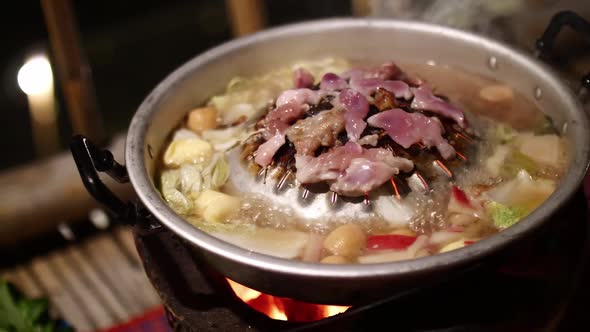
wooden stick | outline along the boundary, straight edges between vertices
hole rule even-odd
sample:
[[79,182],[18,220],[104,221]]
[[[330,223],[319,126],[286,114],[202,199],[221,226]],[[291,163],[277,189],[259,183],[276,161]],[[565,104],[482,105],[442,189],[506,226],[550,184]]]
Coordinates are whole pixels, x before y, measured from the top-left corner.
[[265,16],[264,4],[262,0],[226,0],[226,7],[229,14],[231,24],[234,36],[237,37],[252,33],[263,29],[266,21]]
[[96,106],[96,98],[91,76],[91,71],[81,47],[80,39],[74,11],[70,0],[40,0],[44,14],[57,74],[60,80],[70,118],[75,134],[82,134],[99,144],[103,144],[105,139],[102,121]]
[[64,284],[59,277],[51,267],[46,257],[36,257],[31,263],[31,270],[41,284],[50,300],[51,304],[58,310],[60,316],[77,328],[75,330],[84,332],[89,331],[95,331],[96,327],[91,320],[86,309],[77,302],[68,285]]
[[[120,248],[109,234],[101,234],[85,242],[84,247],[84,251],[91,262],[101,270],[107,282],[114,290],[117,293],[125,307],[135,315],[141,314],[145,309],[154,306],[153,297],[148,292],[155,292],[145,277],[145,273],[141,266],[133,267],[120,249]],[[114,266],[118,267],[115,269],[111,268]]]
[[78,246],[71,246],[65,249],[65,254],[69,260],[73,262],[73,265],[78,266],[80,272],[86,280],[87,284],[91,286],[96,291],[96,297],[100,298],[108,310],[113,313],[118,322],[123,322],[132,316],[132,312],[121,303],[111,288],[101,278],[102,271],[93,266]]
[[84,276],[80,271],[63,253],[63,251],[58,251],[48,255],[48,261],[59,273],[60,278],[75,299],[77,303],[82,304],[86,308],[93,323],[97,330],[103,330],[115,324],[116,320],[99,299],[94,289],[87,286]]
[[44,296],[43,292],[37,282],[33,278],[31,273],[27,267],[23,265],[16,267],[9,271],[6,277],[8,281],[14,284],[19,291],[20,291],[26,296],[30,298],[40,298]]
[[350,0],[351,2],[352,12],[354,16],[367,16],[371,15],[372,10],[370,0]]

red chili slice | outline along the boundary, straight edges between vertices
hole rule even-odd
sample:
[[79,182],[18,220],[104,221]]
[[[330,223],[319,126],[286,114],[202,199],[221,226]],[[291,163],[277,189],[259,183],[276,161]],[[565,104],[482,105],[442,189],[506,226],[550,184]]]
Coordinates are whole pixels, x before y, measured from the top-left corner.
[[377,250],[394,249],[398,250],[406,248],[413,244],[417,237],[413,236],[393,234],[388,234],[386,235],[374,235],[367,238],[367,249],[372,250]]
[[474,241],[466,240],[468,241],[464,241],[464,244],[465,246],[470,245],[476,242]]
[[459,203],[468,207],[472,207],[471,203],[465,192],[456,186],[452,185],[452,194],[456,201]]

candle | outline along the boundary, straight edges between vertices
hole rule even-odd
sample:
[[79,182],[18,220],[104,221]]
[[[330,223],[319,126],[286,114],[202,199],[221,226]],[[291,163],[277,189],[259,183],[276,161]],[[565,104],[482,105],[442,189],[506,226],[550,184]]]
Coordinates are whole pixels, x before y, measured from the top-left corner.
[[55,99],[53,75],[51,66],[46,56],[42,55],[38,55],[28,59],[18,72],[17,79],[19,86],[27,96],[31,117],[32,133],[36,151],[39,157],[45,157],[59,151],[59,143],[56,119],[56,103]]

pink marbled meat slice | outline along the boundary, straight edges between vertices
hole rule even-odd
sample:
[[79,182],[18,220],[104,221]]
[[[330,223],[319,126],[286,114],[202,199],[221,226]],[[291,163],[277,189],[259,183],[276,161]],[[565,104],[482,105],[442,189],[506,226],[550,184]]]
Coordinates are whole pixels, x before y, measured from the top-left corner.
[[350,141],[343,146],[337,147],[328,152],[316,157],[300,155],[296,155],[297,180],[302,184],[326,181],[330,186],[331,190],[341,195],[350,196],[360,196],[380,186],[400,171],[409,172],[413,167],[412,161],[399,157],[394,157],[391,151],[382,148],[364,149],[357,143]]
[[321,112],[314,116],[299,120],[286,130],[286,134],[288,138],[294,145],[297,154],[308,155],[313,155],[316,150],[321,146],[328,147],[334,146],[340,132],[344,130],[345,124],[343,110],[338,108],[333,109]]
[[352,159],[349,166],[330,186],[330,190],[342,195],[349,196],[361,196],[389,181],[391,177],[399,173],[400,169],[407,171],[413,169],[413,164],[410,160],[399,157],[394,157],[390,151],[385,149],[371,149],[378,150],[379,154],[362,158],[356,158]]
[[326,73],[322,78],[320,82],[320,88],[321,90],[330,91],[339,91],[347,88],[348,84],[345,79],[333,73]]
[[257,148],[255,162],[262,167],[269,165],[275,153],[285,142],[285,134],[287,130],[293,122],[301,118],[309,106],[306,104],[317,104],[322,97],[321,92],[312,90],[305,88],[300,89],[293,89],[284,91],[277,99],[275,108],[268,113],[264,120],[266,129],[263,133],[264,138],[268,140]]
[[322,154],[317,157],[295,154],[297,171],[296,175],[297,179],[300,183],[315,183],[325,181],[331,181],[336,179],[348,166],[353,157],[361,155],[363,150],[361,146],[353,142],[347,142],[344,146],[336,147],[330,151]]
[[294,87],[298,89],[303,88],[310,88],[313,86],[315,79],[312,73],[307,70],[303,68],[299,68],[294,71],[293,76],[293,83]]
[[367,126],[365,119],[369,111],[369,104],[366,98],[361,94],[351,89],[346,89],[339,94],[339,103],[345,110],[344,116],[345,126],[349,139],[353,141],[358,141],[362,133]]
[[256,156],[254,161],[259,165],[263,167],[267,166],[272,162],[272,158],[282,145],[285,144],[285,135],[277,132],[275,135],[259,146],[256,152]]
[[294,101],[289,102],[281,105],[273,109],[269,112],[264,120],[265,121],[266,131],[264,135],[266,139],[270,139],[270,138],[278,133],[284,134],[287,129],[291,123],[302,117],[306,110],[305,106]]
[[[354,68],[344,72],[340,76],[346,79],[350,79],[351,86],[355,80],[357,81],[365,79],[375,79],[383,81],[400,81],[413,86],[419,86],[423,84],[422,80],[416,77],[410,75],[400,69],[401,68],[392,61],[383,63],[380,67],[360,68]],[[403,93],[396,96],[400,98]],[[411,98],[411,94],[409,98]]]
[[384,129],[391,138],[398,144],[407,149],[413,144],[420,142],[429,147],[435,146],[438,150],[443,158],[448,159],[455,155],[455,150],[446,140],[442,135],[444,130],[440,121],[436,118],[426,116],[420,113],[409,113],[397,108],[379,113],[370,117],[367,121],[371,126]]
[[289,103],[293,103],[302,106],[305,104],[313,105],[318,104],[321,99],[326,93],[323,91],[317,90],[313,90],[306,88],[299,89],[290,89],[283,92],[277,98],[276,103],[276,107],[279,107],[285,104]]
[[454,120],[464,129],[466,125],[465,115],[460,109],[453,105],[434,95],[429,87],[423,85],[417,88],[411,88],[414,94],[414,98],[411,104],[412,109],[426,110]]
[[400,80],[405,82],[414,86],[418,86],[423,84],[422,80],[417,77],[412,76],[403,71],[402,69],[393,62],[389,61],[381,65],[377,71],[377,77],[378,77],[384,80]]
[[394,94],[395,98],[402,98],[408,100],[412,98],[412,92],[408,84],[402,81],[384,80],[377,78],[368,78],[356,79],[352,78],[350,82],[351,88],[359,92],[368,98],[379,88],[382,88]]

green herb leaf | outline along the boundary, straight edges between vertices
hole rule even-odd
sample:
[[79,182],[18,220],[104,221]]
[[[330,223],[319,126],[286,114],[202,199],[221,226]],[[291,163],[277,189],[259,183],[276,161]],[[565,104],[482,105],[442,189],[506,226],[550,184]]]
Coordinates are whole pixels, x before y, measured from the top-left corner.
[[14,301],[8,282],[4,280],[0,280],[0,327],[5,328],[15,327],[16,328],[21,328],[23,324],[19,309]]
[[48,308],[48,304],[47,300],[43,299],[31,299],[29,300],[23,300],[18,303],[18,305],[21,309],[22,315],[23,313],[23,318],[27,321],[37,321],[46,310]]
[[212,189],[216,189],[224,185],[227,181],[229,177],[230,173],[230,169],[229,165],[222,155],[217,161],[213,167],[211,173],[211,185]]
[[485,206],[487,212],[491,217],[493,221],[495,226],[502,229],[511,226],[526,216],[526,211],[523,209],[515,207],[510,207],[494,201],[489,201]]
[[46,315],[48,308],[48,301],[45,299],[28,299],[12,291],[9,283],[5,279],[0,279],[0,332],[61,332],[72,331],[69,329],[56,329],[54,321],[47,321]]
[[520,170],[524,170],[530,174],[535,174],[539,169],[538,164],[526,155],[521,152],[517,150],[512,150],[505,162],[501,170],[501,173],[504,177],[509,178],[516,176]]
[[557,133],[557,131],[554,124],[552,119],[548,116],[544,116],[544,117],[540,124],[535,129],[534,133],[537,135],[553,134]]
[[506,125],[500,124],[495,128],[494,137],[500,144],[504,144],[508,143],[513,140],[517,133],[515,130],[508,126]]

